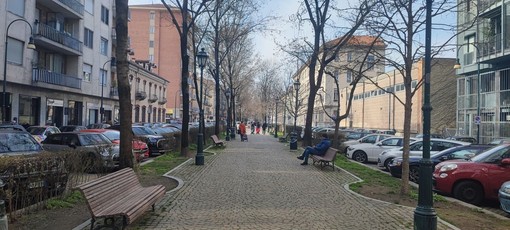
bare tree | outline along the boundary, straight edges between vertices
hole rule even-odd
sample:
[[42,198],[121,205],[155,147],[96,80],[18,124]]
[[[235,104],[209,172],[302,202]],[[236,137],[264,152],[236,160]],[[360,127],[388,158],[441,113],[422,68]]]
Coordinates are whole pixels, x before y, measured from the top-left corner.
[[128,74],[129,70],[129,65],[126,51],[128,47],[128,41],[127,43],[128,33],[128,0],[115,0],[116,10],[116,24],[115,26],[117,37],[116,62],[117,66],[117,77],[119,92],[120,131],[120,137],[121,141],[120,146],[120,158],[119,160],[120,168],[133,167],[132,140],[133,136],[131,128],[132,120],[132,113],[131,94]]

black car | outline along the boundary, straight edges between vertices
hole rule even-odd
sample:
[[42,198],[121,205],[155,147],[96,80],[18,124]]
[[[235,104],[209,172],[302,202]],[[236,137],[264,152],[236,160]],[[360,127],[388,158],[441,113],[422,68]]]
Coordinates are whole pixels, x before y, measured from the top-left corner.
[[[488,145],[465,145],[449,148],[431,155],[430,160],[432,161],[434,166],[438,164],[443,161],[457,159],[468,159],[494,146]],[[419,157],[409,157],[409,179],[414,182],[418,182],[419,178],[419,161],[423,158]],[[389,164],[388,163],[391,175],[395,177],[401,177],[402,171],[402,162],[404,160],[400,157],[393,159]]]
[[[151,129],[145,126],[141,126],[133,125],[132,128],[133,137],[145,142],[149,148],[150,155],[159,155],[171,150],[171,140],[164,137],[156,133]],[[120,130],[120,125],[114,125],[106,129],[111,129]]]
[[78,125],[66,125],[68,126],[63,126],[59,127],[59,130],[62,132],[77,132],[82,130],[87,129],[87,127]]

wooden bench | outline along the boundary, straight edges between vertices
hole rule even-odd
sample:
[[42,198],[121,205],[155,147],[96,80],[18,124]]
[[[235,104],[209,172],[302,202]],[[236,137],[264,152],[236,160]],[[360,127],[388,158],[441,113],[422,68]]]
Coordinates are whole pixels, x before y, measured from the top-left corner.
[[279,138],[279,142],[285,142],[283,143],[289,142],[287,140],[290,136],[290,132],[288,133],[283,137],[281,137]]
[[334,163],[338,150],[330,147],[323,156],[311,155],[310,156],[310,157],[313,161],[314,166],[316,162],[319,162],[321,166],[321,170],[324,168],[322,167],[328,166],[332,167],[333,170],[335,170]]
[[115,216],[123,216],[123,229],[145,213],[151,207],[154,212],[155,203],[164,196],[166,191],[164,185],[159,185],[148,187],[142,187],[138,180],[137,176],[131,168],[126,168],[75,187],[83,194],[86,199],[88,208],[92,216],[91,229],[94,229],[94,223],[97,218],[105,218],[105,224],[108,220],[112,220],[110,224],[113,228],[115,224]]
[[216,135],[212,135],[211,138],[213,141],[216,147],[217,146],[223,146],[225,145],[223,141],[220,140]]

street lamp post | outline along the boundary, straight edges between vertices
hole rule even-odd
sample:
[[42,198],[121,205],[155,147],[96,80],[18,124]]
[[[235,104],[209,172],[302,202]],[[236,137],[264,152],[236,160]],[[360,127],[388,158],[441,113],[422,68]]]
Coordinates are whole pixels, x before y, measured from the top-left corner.
[[[116,66],[116,61],[114,57],[111,57],[111,59],[105,62],[102,67],[101,78],[101,89],[100,108],[100,119],[101,123],[104,123],[104,92],[105,80],[108,72],[105,70],[105,66],[108,62],[112,68]],[[103,74],[106,74],[106,76],[103,76]]]
[[198,51],[197,58],[198,64],[200,68],[201,72],[200,84],[199,105],[199,132],[197,136],[197,153],[195,159],[195,164],[198,165],[203,165],[204,163],[203,144],[203,134],[204,130],[203,129],[204,125],[203,123],[204,119],[203,104],[203,70],[206,65],[208,57],[207,53],[205,51],[203,47],[199,53]]
[[[3,80],[2,101],[2,117],[5,122],[8,122],[7,115],[7,100],[6,91],[7,71],[7,57],[8,51],[7,53],[8,47],[8,34],[10,26],[15,22],[20,21],[24,22],[29,26],[31,33],[33,36],[33,32],[32,27],[30,23],[24,19],[19,18],[14,20],[8,24],[6,31],[5,39],[4,54],[4,68],[3,75],[4,73]],[[29,49],[35,49],[36,47],[32,36],[31,36],[27,45],[28,50]]]
[[298,135],[297,133],[297,129],[296,124],[297,126],[298,105],[298,94],[300,86],[300,83],[298,78],[293,84],[294,84],[294,88],[296,92],[295,97],[295,107],[294,122],[293,133],[292,131],[291,136],[290,149],[293,150],[297,150],[297,139]]
[[433,164],[430,158],[430,140],[431,118],[431,113],[432,107],[430,101],[431,56],[431,49],[432,7],[432,0],[426,0],[426,14],[425,37],[424,77],[423,92],[424,90],[424,100],[422,109],[423,113],[423,156],[419,163],[419,183],[418,204],[414,212],[414,229],[419,230],[433,230],[437,229],[437,216],[433,206],[432,178]]
[[[481,87],[480,70],[480,62],[479,58],[480,54],[478,46],[473,43],[467,43],[460,45],[457,50],[457,54],[458,52],[462,46],[467,45],[472,45],[476,50],[477,73],[477,114],[475,119],[475,123],[477,127],[477,130],[476,139],[478,145],[480,142],[480,120],[481,122],[480,113],[480,107],[481,101],[480,97],[481,93],[480,91]],[[456,63],[453,68],[456,69],[460,69],[461,67],[460,61],[457,57]]]
[[227,89],[226,93],[227,105],[227,115],[226,119],[227,119],[226,123],[227,123],[226,135],[225,139],[226,141],[230,141],[230,114],[231,116],[230,109],[230,98],[231,94],[230,89]]
[[278,119],[278,98],[276,98],[275,103],[275,121],[274,136],[276,138],[278,138],[278,122],[277,117]]

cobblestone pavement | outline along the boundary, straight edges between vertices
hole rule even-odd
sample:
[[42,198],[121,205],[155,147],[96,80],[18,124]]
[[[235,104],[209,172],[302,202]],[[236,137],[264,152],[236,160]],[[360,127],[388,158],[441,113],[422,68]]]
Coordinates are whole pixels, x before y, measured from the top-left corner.
[[[249,142],[240,142],[238,137],[233,141],[227,142],[227,148],[217,151],[217,155],[205,157],[205,166],[195,166],[193,158],[168,174],[181,179],[184,184],[181,188],[171,192],[159,203],[155,213],[149,213],[141,220],[133,225],[129,229],[392,229],[413,229],[413,208],[400,206],[363,197],[343,188],[346,184],[357,181],[356,177],[342,170],[332,171],[330,167],[323,170],[314,165],[302,166],[296,157],[300,152],[290,152],[288,145],[277,142],[275,138],[268,135],[249,135]],[[455,229],[455,227],[439,222],[438,229]]]

